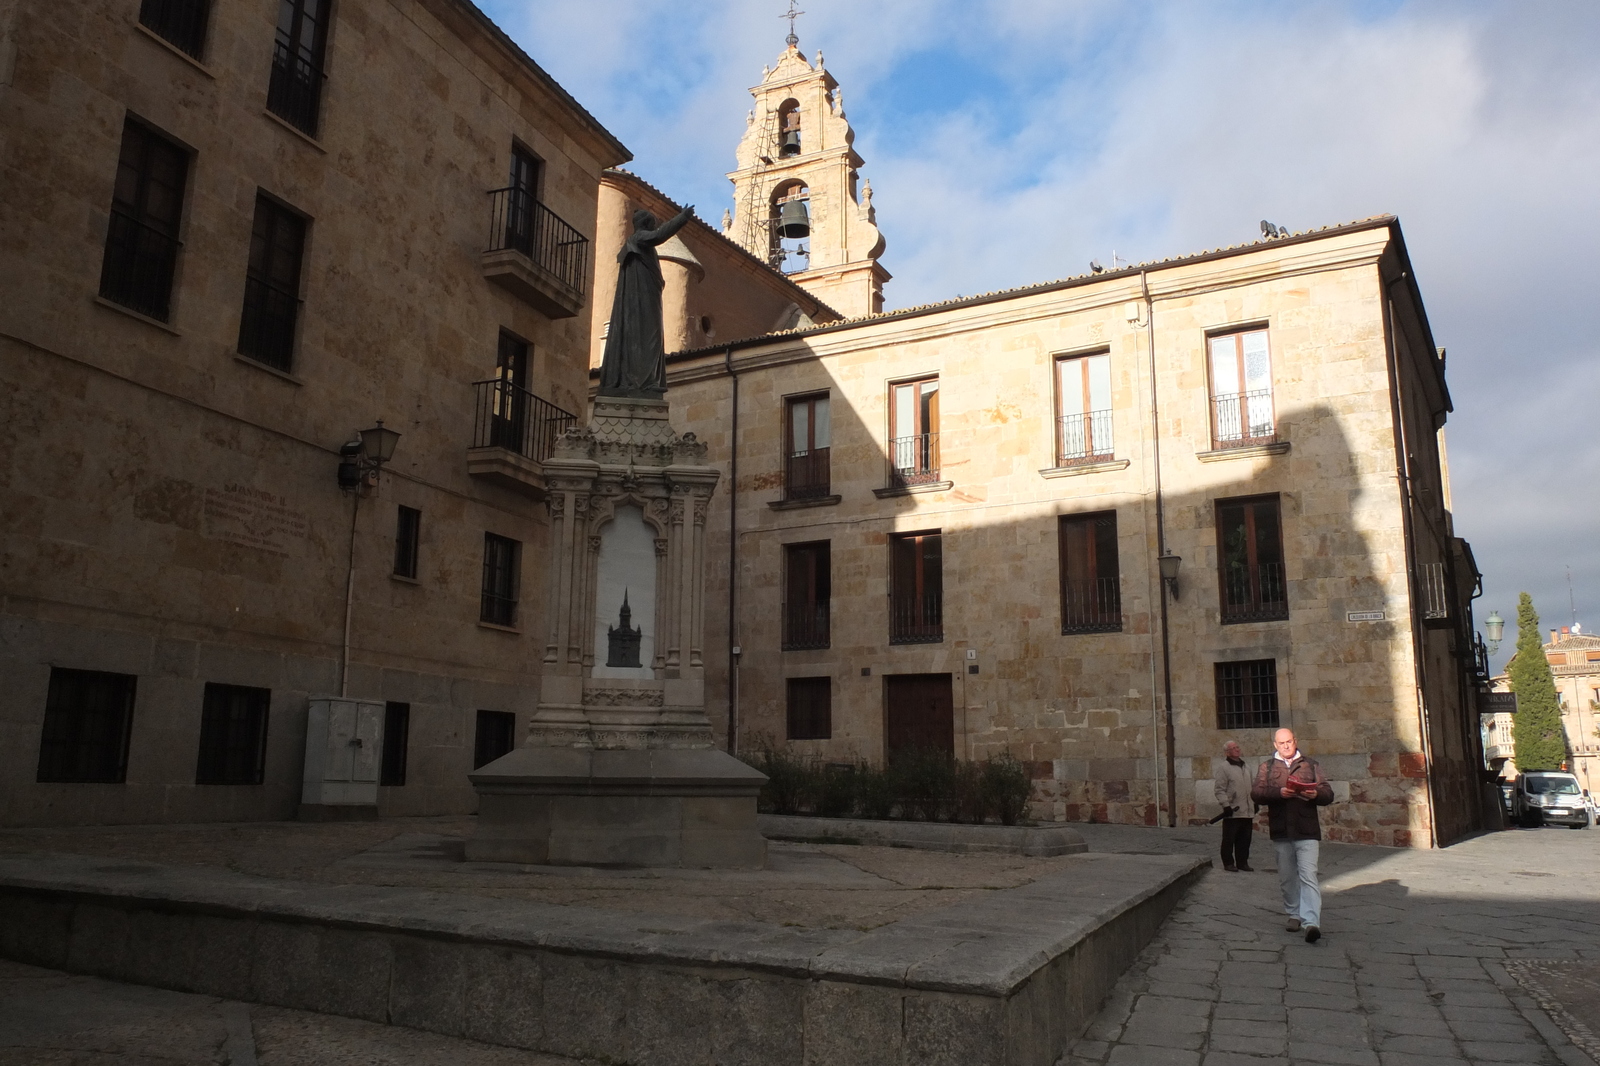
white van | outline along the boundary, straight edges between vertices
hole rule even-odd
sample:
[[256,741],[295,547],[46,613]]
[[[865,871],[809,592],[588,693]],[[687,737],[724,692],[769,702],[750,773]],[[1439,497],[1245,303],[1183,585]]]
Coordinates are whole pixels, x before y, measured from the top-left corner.
[[1543,825],[1565,825],[1575,829],[1589,829],[1590,817],[1581,786],[1574,774],[1558,771],[1530,771],[1520,775],[1515,782],[1512,801],[1512,820],[1525,827],[1537,827]]

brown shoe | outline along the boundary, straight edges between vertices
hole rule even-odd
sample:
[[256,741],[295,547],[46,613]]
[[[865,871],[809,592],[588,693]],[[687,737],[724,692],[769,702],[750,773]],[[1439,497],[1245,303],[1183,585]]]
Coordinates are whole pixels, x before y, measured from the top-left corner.
[[1237,872],[1238,867],[1232,864],[1227,864],[1225,863],[1223,867],[1225,871],[1230,872]]
[[1290,932],[1297,932],[1301,930],[1302,926],[1301,918],[1296,917],[1291,917],[1287,919],[1286,930]]
[[1247,864],[1242,863],[1237,866],[1238,870],[1242,872],[1254,872],[1253,868]]

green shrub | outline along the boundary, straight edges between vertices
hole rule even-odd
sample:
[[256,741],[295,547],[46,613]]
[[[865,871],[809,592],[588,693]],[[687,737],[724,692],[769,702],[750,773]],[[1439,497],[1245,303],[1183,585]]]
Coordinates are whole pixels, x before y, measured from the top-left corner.
[[862,817],[870,819],[888,819],[892,816],[896,795],[896,785],[892,773],[885,769],[863,764],[857,768],[855,775],[856,809]]
[[929,749],[914,749],[897,755],[891,764],[891,773],[897,778],[898,794],[903,817],[927,821],[937,821],[945,817],[945,812],[954,807],[954,760],[944,753]]
[[763,747],[753,765],[767,775],[768,779],[758,796],[758,811],[783,815],[799,814],[803,807],[810,806],[815,791],[812,768],[804,758],[772,747]]
[[963,760],[956,763],[953,770],[954,784],[954,807],[956,820],[980,825],[984,823],[991,809],[991,799],[985,786],[984,767],[977,763]]
[[988,798],[988,804],[1004,825],[1015,825],[1026,816],[1033,788],[1026,767],[1008,752],[985,759],[982,769],[983,790]]
[[857,779],[858,767],[852,764],[823,764],[816,773],[816,779],[813,791],[816,814],[823,817],[849,817],[856,805]]

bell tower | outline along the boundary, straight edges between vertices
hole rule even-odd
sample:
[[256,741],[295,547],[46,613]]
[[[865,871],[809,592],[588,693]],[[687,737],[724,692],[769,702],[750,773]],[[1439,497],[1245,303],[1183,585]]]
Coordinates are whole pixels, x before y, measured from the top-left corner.
[[724,219],[725,234],[848,318],[881,311],[883,285],[891,276],[877,261],[886,243],[876,226],[870,183],[856,187],[862,160],[852,147],[854,135],[846,119],[841,92],[818,51],[814,67],[799,50],[793,27],[775,67],[764,68],[762,82],[750,90],[755,103],[737,151],[737,169],[728,175],[734,186],[735,211]]

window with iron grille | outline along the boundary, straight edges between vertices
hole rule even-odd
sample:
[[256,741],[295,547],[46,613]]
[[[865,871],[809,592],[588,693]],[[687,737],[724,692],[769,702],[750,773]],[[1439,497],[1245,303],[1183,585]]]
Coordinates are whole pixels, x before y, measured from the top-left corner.
[[1221,620],[1225,623],[1286,619],[1288,615],[1279,497],[1273,495],[1220,501],[1216,502]]
[[792,740],[804,740],[831,739],[831,677],[813,677],[809,678],[791,678],[787,680],[787,739]]
[[509,181],[506,191],[504,247],[512,248],[532,256],[536,243],[535,230],[539,216],[537,210],[540,169],[539,160],[523,146],[514,144],[512,148]]
[[1214,446],[1219,449],[1269,443],[1277,440],[1267,330],[1259,329],[1210,337],[1208,341],[1212,412],[1212,430]]
[[890,538],[891,562],[890,643],[930,643],[943,641],[942,614],[942,537],[938,531],[896,535]]
[[1122,631],[1116,512],[1110,511],[1079,515],[1064,515],[1059,518],[1058,535],[1062,630],[1063,634]]
[[137,679],[133,675],[52,667],[50,675],[36,778],[39,783],[124,783]]
[[1110,354],[1100,354],[1060,358],[1057,362],[1057,463],[1062,466],[1107,461],[1114,456],[1112,427]]
[[829,496],[831,489],[830,451],[830,415],[828,394],[790,398],[786,401],[785,456],[785,498],[789,500],[816,499]]
[[292,369],[306,223],[303,217],[259,193],[256,199],[238,347],[238,353],[286,373]]
[[393,575],[415,580],[418,574],[421,510],[400,505],[397,510],[397,518]]
[[477,710],[473,769],[477,769],[511,752],[515,746],[515,729],[516,717],[513,712]]
[[405,786],[406,780],[410,703],[389,701],[385,706],[385,718],[380,772],[380,784],[386,786]]
[[186,151],[139,122],[127,117],[124,124],[107,233],[99,292],[103,298],[165,323],[169,319],[172,290],[180,243],[178,239],[189,159]]
[[785,569],[783,635],[783,649],[828,648],[830,643],[831,570],[830,541],[785,545]]
[[143,25],[182,51],[197,59],[201,58],[211,0],[142,0],[138,19]]
[[1214,671],[1218,729],[1275,728],[1279,727],[1279,711],[1275,659],[1215,663]]
[[892,487],[902,487],[939,482],[940,465],[939,444],[939,383],[937,377],[891,385],[890,428],[889,444]]
[[268,93],[268,110],[310,136],[317,135],[320,119],[320,98],[324,77],[324,64],[331,0],[279,0],[279,13]]
[[263,782],[270,697],[270,689],[207,682],[204,693],[196,783],[202,785],[259,785]]
[[486,532],[485,537],[480,621],[487,623],[510,627],[516,625],[519,588],[521,542]]

